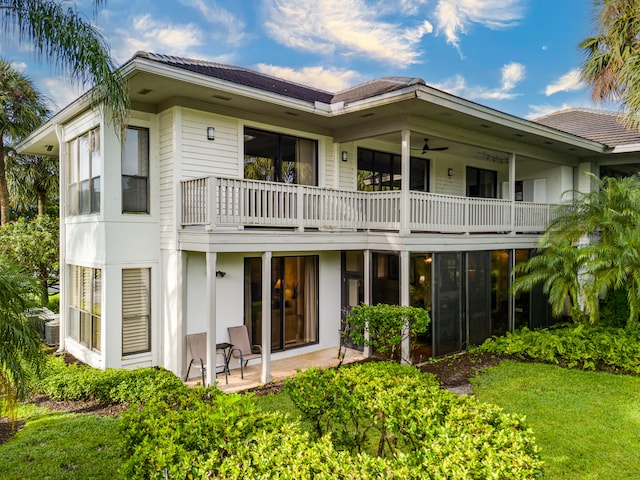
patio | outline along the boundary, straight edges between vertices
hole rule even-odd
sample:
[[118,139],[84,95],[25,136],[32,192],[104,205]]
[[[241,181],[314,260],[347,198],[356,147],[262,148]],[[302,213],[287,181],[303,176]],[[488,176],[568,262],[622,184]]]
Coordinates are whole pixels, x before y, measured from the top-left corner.
[[[279,382],[296,374],[298,369],[303,371],[311,367],[331,368],[338,365],[338,349],[335,347],[314,352],[277,360],[271,360],[271,366],[272,382]],[[218,374],[217,379],[219,389],[226,393],[236,393],[264,385],[260,382],[261,362],[253,362],[244,368],[244,379],[240,379],[240,368],[232,369],[229,376],[229,383],[225,385],[224,374]],[[360,351],[347,348],[343,364],[357,362],[365,358]],[[195,375],[186,383],[189,387],[200,383],[200,375]]]

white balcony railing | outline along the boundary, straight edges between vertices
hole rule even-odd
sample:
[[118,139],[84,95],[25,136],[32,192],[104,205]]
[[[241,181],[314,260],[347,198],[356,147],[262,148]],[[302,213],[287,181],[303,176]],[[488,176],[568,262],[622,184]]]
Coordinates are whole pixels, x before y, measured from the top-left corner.
[[[207,177],[182,181],[181,189],[182,201],[182,225],[227,226],[259,226],[307,228],[401,230],[401,191],[375,192],[347,191],[308,186],[229,178]],[[407,228],[412,231],[452,233],[510,232],[542,232],[551,218],[550,205],[540,203],[514,202],[507,200],[462,197],[411,191],[409,195],[409,215]]]

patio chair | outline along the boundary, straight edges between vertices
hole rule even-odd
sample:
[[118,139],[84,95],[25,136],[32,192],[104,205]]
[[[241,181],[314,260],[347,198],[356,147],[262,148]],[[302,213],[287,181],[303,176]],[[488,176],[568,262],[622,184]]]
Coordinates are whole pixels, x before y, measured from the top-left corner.
[[247,327],[244,324],[243,326],[229,327],[228,330],[230,342],[233,346],[231,353],[234,358],[239,359],[241,371],[241,378],[243,378],[243,369],[247,364],[249,360],[256,359],[261,359],[262,355],[260,345],[250,345]]
[[[202,381],[202,385],[205,386],[205,374],[207,362],[206,353],[206,347],[207,335],[205,331],[204,333],[191,334],[187,335],[187,342],[190,354],[190,360],[187,372],[185,378],[185,382],[189,378],[189,374],[191,367],[194,363],[198,368],[198,363],[201,371]],[[216,363],[215,361],[216,374],[224,372],[225,376],[225,383],[228,384],[228,370],[224,362],[224,358],[219,364],[218,359],[218,354],[215,354]]]

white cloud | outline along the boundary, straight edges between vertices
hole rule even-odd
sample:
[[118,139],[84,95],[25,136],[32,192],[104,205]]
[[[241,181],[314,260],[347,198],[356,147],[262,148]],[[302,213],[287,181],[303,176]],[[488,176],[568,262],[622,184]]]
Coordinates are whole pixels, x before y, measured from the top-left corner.
[[[420,53],[418,45],[422,38],[433,31],[432,26],[427,20],[412,28],[384,21],[385,8],[379,9],[377,5],[369,5],[363,0],[298,0],[294,2],[283,0],[267,0],[265,9],[267,16],[264,27],[268,35],[282,45],[304,51],[329,55],[339,54],[348,56],[353,55],[363,56],[402,68],[419,62]],[[421,2],[415,1],[405,3],[413,6],[411,11],[415,11]]]
[[466,34],[471,24],[478,24],[491,29],[499,29],[511,27],[517,24],[522,17],[522,0],[439,0],[435,10],[438,32],[443,32],[448,42],[460,50],[460,34]]
[[162,53],[169,52],[173,55],[180,56],[193,56],[194,48],[203,44],[203,35],[200,29],[194,24],[175,25],[170,23],[164,23],[153,19],[149,14],[134,17],[126,27],[117,29],[114,39],[119,39],[119,47],[114,50],[114,57],[123,62],[129,59],[136,51],[141,50]]
[[264,64],[257,64],[257,70],[263,73],[288,80],[300,84],[312,86],[330,92],[338,92],[365,80],[360,75],[360,74],[352,70],[341,70],[332,68],[316,67],[306,67],[299,70],[295,70],[291,68]]
[[51,104],[50,109],[55,112],[68,105],[78,98],[86,90],[79,86],[73,84],[69,78],[59,77],[47,77],[38,81],[41,86],[43,95],[49,100]]
[[228,44],[238,44],[245,40],[247,36],[245,22],[220,5],[220,2],[209,0],[180,0],[185,5],[190,6],[198,10],[199,14],[209,23],[223,30],[214,29],[211,36]]
[[24,62],[11,61],[10,64],[13,69],[20,73],[25,73],[27,69],[27,64]]
[[523,65],[516,63],[510,63],[502,67],[501,72],[501,83],[500,87],[492,89],[480,86],[473,86],[467,85],[466,80],[461,75],[457,75],[440,84],[429,84],[434,87],[457,96],[475,101],[480,100],[509,100],[521,95],[513,92],[519,82],[524,81],[526,69]]
[[549,96],[559,92],[566,92],[580,90],[585,86],[581,79],[581,74],[579,69],[573,69],[558,79],[553,83],[547,86],[544,93]]

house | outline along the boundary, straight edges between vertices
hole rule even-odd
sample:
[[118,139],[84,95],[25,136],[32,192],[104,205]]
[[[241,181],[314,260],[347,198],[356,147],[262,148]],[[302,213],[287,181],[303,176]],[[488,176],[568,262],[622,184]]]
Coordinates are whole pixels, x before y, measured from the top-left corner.
[[253,343],[263,345],[262,381],[269,381],[271,360],[338,346],[343,312],[362,302],[421,306],[431,311],[432,325],[413,357],[443,356],[520,326],[543,326],[553,322],[541,291],[514,297],[508,295],[512,265],[529,258],[550,217],[552,207],[568,190],[590,188],[585,172],[637,168],[638,135],[596,135],[605,125],[618,125],[614,116],[594,113],[600,124],[593,133],[572,122],[580,110],[531,122],[431,88],[418,78],[391,77],[374,80],[335,94],[238,67],[139,51],[122,68],[131,93],[131,114],[126,136],[121,139],[108,120],[108,105],[93,109],[84,95],[31,134],[19,147],[23,153],[58,154],[61,162],[61,347],[96,368],[162,366],[182,376],[187,369],[186,334],[207,332],[209,359],[219,343],[228,341],[227,327],[246,324]]

